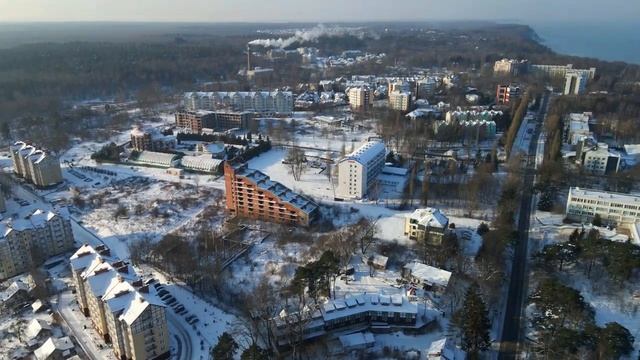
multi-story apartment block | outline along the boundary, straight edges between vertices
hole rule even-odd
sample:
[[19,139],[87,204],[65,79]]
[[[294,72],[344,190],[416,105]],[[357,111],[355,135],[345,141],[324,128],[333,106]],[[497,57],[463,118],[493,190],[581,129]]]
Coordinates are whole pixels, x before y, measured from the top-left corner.
[[578,143],[576,154],[576,162],[580,163],[585,171],[593,174],[604,175],[618,172],[620,166],[621,158],[620,154],[610,151],[606,143],[596,143],[591,139],[584,139]]
[[589,73],[584,71],[574,70],[568,70],[566,73],[565,78],[564,95],[578,95],[584,93],[588,80]]
[[528,60],[506,59],[502,59],[494,62],[494,74],[508,74],[516,76],[522,74],[526,73],[528,69]]
[[447,232],[449,220],[439,209],[429,208],[424,209],[417,209],[405,219],[405,227],[404,234],[412,240],[414,240],[432,245],[440,245],[444,236]]
[[511,85],[498,85],[496,92],[496,104],[509,104],[512,100],[521,96],[521,90],[519,86]]
[[14,172],[19,176],[39,187],[48,187],[60,183],[63,179],[59,159],[51,154],[20,141],[10,146],[10,151],[13,164]]
[[35,266],[39,266],[46,258],[66,252],[72,248],[74,240],[68,213],[65,208],[57,212],[37,210],[25,218],[5,222],[0,224],[0,279],[8,278],[26,271]]
[[588,138],[593,138],[593,134],[590,129],[590,124],[595,122],[592,112],[585,112],[583,113],[570,113],[568,117],[565,121],[565,134],[566,142],[572,145],[577,145],[581,141]]
[[205,129],[211,129],[217,131],[224,131],[232,129],[243,129],[248,127],[250,122],[253,117],[253,113],[246,111],[239,112],[235,111],[218,111],[199,110],[195,111],[184,111],[176,113],[176,125],[178,128],[185,129],[189,132],[199,134]]
[[113,350],[117,358],[130,360],[165,359],[169,357],[169,335],[164,304],[154,295],[150,294],[148,286],[144,285],[129,264],[111,257],[108,248],[101,246],[94,248],[88,245],[84,245],[76,251],[70,260],[77,299],[84,314],[89,317],[100,335],[113,345]]
[[365,86],[359,87],[353,87],[347,90],[347,94],[351,107],[355,109],[366,108],[373,104],[373,96],[372,92],[369,88]]
[[365,197],[367,193],[375,183],[377,176],[381,173],[385,163],[386,149],[383,143],[378,141],[368,141],[359,148],[339,161],[338,166],[338,185],[336,191],[336,197],[342,199],[359,199]]
[[280,183],[273,181],[265,174],[257,170],[249,169],[247,164],[231,164],[227,161],[224,166],[226,201],[226,208],[234,215],[286,224],[308,226],[319,213],[319,206],[310,199],[294,192]]
[[603,222],[618,225],[632,225],[640,221],[640,196],[610,192],[583,189],[576,187],[571,187],[568,196],[566,210],[566,215],[570,220],[585,222],[591,221],[596,214],[600,215]]
[[411,108],[411,101],[412,97],[410,92],[402,91],[397,91],[397,90],[389,93],[389,107],[395,110],[408,112]]
[[292,114],[294,106],[294,97],[291,91],[274,91],[272,92],[188,92],[184,94],[183,103],[187,110],[230,110],[242,112],[246,111],[255,113],[261,116],[286,115]]
[[136,126],[130,133],[131,149],[138,151],[146,151],[144,150],[161,152],[174,151],[176,146],[176,140],[174,136],[166,136],[154,131],[146,131]]
[[597,69],[593,67],[588,69],[574,69],[572,64],[562,65],[542,65],[538,64],[536,65],[532,65],[531,68],[532,72],[541,75],[546,75],[550,77],[563,78],[571,71],[575,71],[586,74],[588,80],[592,80],[595,76],[596,70]]

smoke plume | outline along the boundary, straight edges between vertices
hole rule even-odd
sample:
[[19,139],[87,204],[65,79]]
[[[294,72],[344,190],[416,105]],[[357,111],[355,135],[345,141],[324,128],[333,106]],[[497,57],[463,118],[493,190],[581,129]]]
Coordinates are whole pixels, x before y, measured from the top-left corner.
[[249,45],[253,45],[276,48],[285,48],[295,43],[303,43],[314,42],[323,37],[332,37],[355,36],[362,40],[367,36],[367,32],[364,29],[360,28],[334,27],[328,28],[321,24],[309,30],[298,30],[291,36],[287,38],[257,39],[249,42]]

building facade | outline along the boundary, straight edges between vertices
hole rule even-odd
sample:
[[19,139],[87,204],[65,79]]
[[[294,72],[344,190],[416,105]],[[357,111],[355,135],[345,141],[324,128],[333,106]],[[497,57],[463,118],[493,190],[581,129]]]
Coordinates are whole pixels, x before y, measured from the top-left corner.
[[602,191],[582,189],[575,187],[571,187],[568,196],[566,210],[566,217],[571,220],[585,222],[590,222],[597,213],[600,216],[603,222],[616,225],[631,225],[640,222],[640,196]]
[[186,109],[191,111],[200,110],[229,110],[242,112],[246,111],[257,114],[261,116],[290,115],[293,113],[294,103],[294,97],[291,91],[273,91],[271,92],[259,91],[257,92],[188,92],[183,95],[183,103]]
[[506,59],[502,59],[494,62],[494,73],[497,74],[510,75],[517,76],[526,73],[528,69],[528,60]]
[[598,143],[595,145],[591,146],[587,140],[582,140],[578,145],[576,160],[581,163],[583,170],[590,173],[600,175],[605,175],[618,172],[620,167],[621,157],[619,154],[610,151],[606,143]]
[[36,148],[21,141],[18,141],[10,147],[10,153],[13,163],[14,173],[19,176],[39,187],[48,187],[62,182],[63,180],[59,159],[46,151]]
[[359,148],[339,161],[338,166],[338,185],[336,189],[336,197],[342,199],[359,199],[365,197],[367,193],[375,183],[377,176],[381,173],[385,163],[386,149],[383,143],[378,141],[368,141]]
[[148,286],[144,285],[129,264],[111,257],[108,248],[103,246],[94,248],[89,245],[83,245],[70,259],[72,276],[76,290],[76,297],[84,314],[89,317],[97,331],[112,347],[117,358],[129,360],[168,359],[170,355],[169,344],[169,334],[166,316],[166,307],[156,296],[150,293]]
[[411,93],[404,91],[397,91],[397,90],[389,93],[389,107],[395,110],[407,112],[411,109]]
[[68,213],[65,209],[56,212],[37,210],[24,219],[13,220],[0,224],[0,279],[11,277],[26,271],[33,267],[38,266],[49,257],[61,254],[73,248],[74,239]]
[[152,151],[163,152],[174,151],[176,146],[176,139],[172,136],[165,136],[156,132],[146,131],[136,126],[130,133],[130,144],[132,149],[138,151]]
[[198,110],[192,111],[180,111],[175,114],[176,123],[176,127],[180,129],[191,133],[198,134],[202,133],[202,128],[212,128],[215,123],[215,116],[212,111]]
[[281,184],[272,180],[265,174],[259,171],[248,168],[247,164],[231,164],[227,162],[224,165],[226,209],[237,216],[257,219],[285,224],[307,226],[319,215],[319,206],[309,198],[298,194]]
[[370,107],[373,103],[373,95],[370,89],[365,86],[360,87],[355,87],[348,89],[347,94],[349,101],[351,107],[355,109],[360,109]]
[[511,85],[497,85],[496,96],[496,104],[510,104],[512,100],[521,96],[521,90],[519,86]]
[[412,240],[426,243],[430,245],[441,245],[443,238],[447,231],[449,222],[448,218],[438,209],[432,208],[426,208],[424,209],[417,209],[405,219],[405,227],[404,234]]

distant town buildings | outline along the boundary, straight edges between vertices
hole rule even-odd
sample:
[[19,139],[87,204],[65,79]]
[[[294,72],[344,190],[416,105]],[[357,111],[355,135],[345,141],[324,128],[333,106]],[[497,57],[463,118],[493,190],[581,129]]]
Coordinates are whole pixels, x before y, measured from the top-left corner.
[[438,209],[432,208],[427,208],[423,209],[417,209],[411,214],[405,218],[405,227],[404,234],[412,240],[426,243],[430,245],[441,245],[443,238],[447,231],[449,223],[449,219]]
[[78,301],[83,312],[90,317],[97,331],[106,341],[111,343],[116,357],[123,359],[162,359],[169,357],[169,335],[166,316],[166,307],[157,297],[149,293],[149,289],[137,276],[131,266],[124,262],[113,258],[105,247],[94,248],[89,245],[83,245],[69,258]]
[[585,222],[590,222],[596,214],[600,215],[604,223],[609,223],[617,225],[631,225],[640,222],[640,196],[594,190],[589,190],[576,187],[571,187],[568,196],[566,210],[566,215],[570,220]]
[[290,91],[274,91],[270,92],[262,91],[257,92],[188,92],[183,95],[183,104],[188,111],[203,110],[215,111],[216,110],[230,110],[238,112],[250,112],[261,116],[290,115],[293,111],[294,97]]
[[501,59],[494,63],[494,74],[510,75],[517,76],[526,73],[528,69],[528,60],[506,59]]
[[519,86],[515,85],[497,85],[496,96],[496,104],[503,105],[510,104],[512,100],[521,97],[521,90]]
[[350,106],[355,109],[360,109],[370,107],[373,103],[373,95],[371,91],[368,87],[364,86],[358,87],[353,87],[347,90],[347,96],[349,100]]
[[234,215],[280,223],[294,225],[308,226],[319,214],[319,206],[312,200],[291,190],[280,183],[270,180],[269,176],[257,170],[249,169],[247,164],[238,164],[234,165],[227,162],[224,166],[226,207]]
[[6,221],[0,224],[0,279],[8,278],[26,271],[40,264],[49,257],[63,253],[72,249],[74,240],[68,213],[66,209],[62,209],[55,211],[36,210],[24,218]]
[[41,149],[38,149],[21,141],[18,141],[10,147],[10,151],[14,169],[14,173],[19,176],[39,187],[48,187],[59,183],[63,181],[59,158]]
[[336,191],[336,197],[342,199],[359,199],[365,197],[367,193],[375,183],[377,176],[381,173],[385,163],[386,149],[383,143],[379,141],[368,141],[352,153],[341,159],[338,164],[338,185]]
[[130,133],[131,149],[138,151],[145,151],[145,150],[162,152],[175,150],[176,144],[176,140],[174,136],[165,136],[156,131],[146,131],[138,127],[134,127]]

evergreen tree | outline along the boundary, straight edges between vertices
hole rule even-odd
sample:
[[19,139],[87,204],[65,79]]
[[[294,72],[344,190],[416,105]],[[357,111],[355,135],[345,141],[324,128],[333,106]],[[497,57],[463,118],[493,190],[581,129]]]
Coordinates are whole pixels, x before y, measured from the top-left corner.
[[214,360],[229,360],[233,359],[234,355],[238,348],[238,344],[236,342],[230,334],[225,332],[218,337],[218,342],[215,346],[211,348],[210,354]]
[[477,359],[480,352],[487,349],[491,346],[489,332],[491,326],[487,313],[486,306],[479,293],[478,287],[474,283],[467,291],[464,302],[463,307],[460,311],[459,317],[462,321],[461,325],[462,339],[462,349],[466,351],[470,359]]
[[624,355],[628,355],[633,349],[634,338],[629,331],[629,330],[622,326],[616,322],[607,323],[604,328],[598,330],[597,346],[598,358],[603,359],[618,359]]
[[547,186],[542,192],[537,206],[538,210],[543,211],[551,211],[553,207],[553,194],[550,189],[549,190]]
[[600,215],[596,213],[592,220],[592,225],[594,226],[601,227],[602,225],[602,220]]
[[241,360],[269,360],[269,356],[268,351],[259,347],[255,344],[252,344],[252,345],[243,351],[241,355]]

